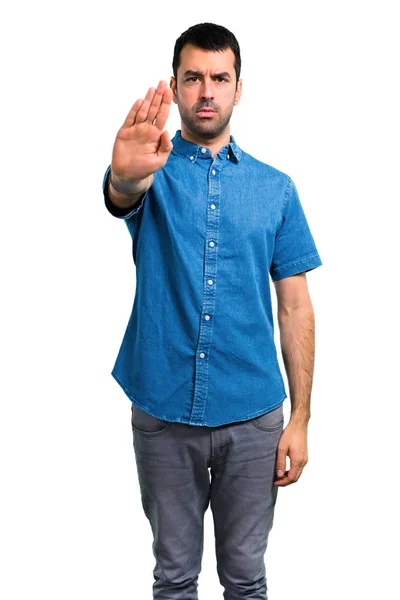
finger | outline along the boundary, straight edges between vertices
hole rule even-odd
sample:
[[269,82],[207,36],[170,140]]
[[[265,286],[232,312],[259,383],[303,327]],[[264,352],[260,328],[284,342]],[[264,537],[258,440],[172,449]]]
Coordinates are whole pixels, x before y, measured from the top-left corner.
[[169,115],[172,98],[172,92],[171,88],[166,88],[163,94],[162,102],[158,111],[154,124],[162,132],[164,128]]
[[160,143],[158,151],[159,154],[168,154],[172,151],[173,145],[170,139],[168,131],[164,131],[161,136],[160,139]]
[[154,97],[156,91],[155,88],[150,88],[147,93],[145,99],[142,104],[136,116],[135,124],[139,124],[147,120],[147,119],[149,108]]
[[295,483],[300,477],[303,469],[301,468],[291,468],[290,470],[285,472],[283,477],[278,478],[274,481],[274,485],[282,487],[285,486]]
[[278,477],[284,476],[283,475],[286,469],[286,465],[287,447],[280,447],[278,446],[277,456],[276,467],[276,472]]
[[284,475],[279,477],[274,481],[274,485],[277,486],[284,486],[288,484],[288,471],[285,471]]
[[139,98],[141,99],[136,100],[136,101],[130,110],[122,126],[124,128],[126,128],[132,126],[135,122],[136,115],[141,106],[143,102],[143,99]]
[[167,86],[167,82],[163,80],[159,82],[159,83],[148,111],[147,121],[152,124],[157,114],[159,109],[162,102],[164,92]]
[[285,476],[284,478],[277,480],[274,482],[274,486],[279,487],[284,487],[290,484],[291,483],[289,479]]

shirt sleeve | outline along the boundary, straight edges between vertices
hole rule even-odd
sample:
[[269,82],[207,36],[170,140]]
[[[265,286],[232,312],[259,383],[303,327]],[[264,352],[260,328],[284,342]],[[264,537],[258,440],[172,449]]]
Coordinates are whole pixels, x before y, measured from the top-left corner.
[[282,213],[275,239],[275,245],[270,270],[270,274],[273,281],[279,280],[302,272],[307,272],[323,264],[319,255],[294,183],[289,177],[289,179],[284,201]]
[[139,212],[143,205],[145,197],[147,192],[146,192],[140,197],[140,201],[139,205],[135,205],[135,208],[122,208],[117,206],[113,203],[109,197],[108,190],[108,184],[111,171],[111,165],[109,165],[105,173],[103,180],[103,190],[105,205],[109,212],[114,216],[118,218],[124,219],[128,219],[132,216]]

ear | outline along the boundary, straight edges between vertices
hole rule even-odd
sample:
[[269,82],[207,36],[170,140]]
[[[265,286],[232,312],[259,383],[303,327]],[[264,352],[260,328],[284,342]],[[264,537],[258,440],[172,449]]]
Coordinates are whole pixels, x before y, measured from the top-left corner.
[[242,79],[239,79],[238,82],[237,88],[235,94],[235,100],[234,105],[236,106],[239,102],[241,97],[242,91]]
[[171,76],[170,81],[170,87],[172,91],[172,99],[175,104],[177,103],[177,83],[175,77]]

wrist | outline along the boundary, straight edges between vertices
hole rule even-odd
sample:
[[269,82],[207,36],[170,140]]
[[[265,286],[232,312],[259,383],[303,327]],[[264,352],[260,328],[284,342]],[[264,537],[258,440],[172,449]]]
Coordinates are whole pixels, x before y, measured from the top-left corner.
[[311,416],[309,411],[307,414],[303,411],[292,411],[290,417],[290,422],[297,426],[307,427]]
[[122,196],[128,197],[132,197],[140,195],[146,192],[150,186],[151,182],[150,183],[151,176],[141,180],[130,180],[121,178],[117,176],[111,170],[110,175],[110,186],[112,187],[113,191]]

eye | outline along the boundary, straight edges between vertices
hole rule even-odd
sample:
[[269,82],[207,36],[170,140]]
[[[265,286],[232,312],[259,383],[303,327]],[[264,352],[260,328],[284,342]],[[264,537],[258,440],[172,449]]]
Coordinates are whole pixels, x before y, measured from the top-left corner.
[[220,82],[226,82],[228,81],[227,78],[223,77],[217,77],[217,81]]
[[198,78],[197,76],[194,76],[187,78],[186,81],[195,82],[195,81],[199,79]]

